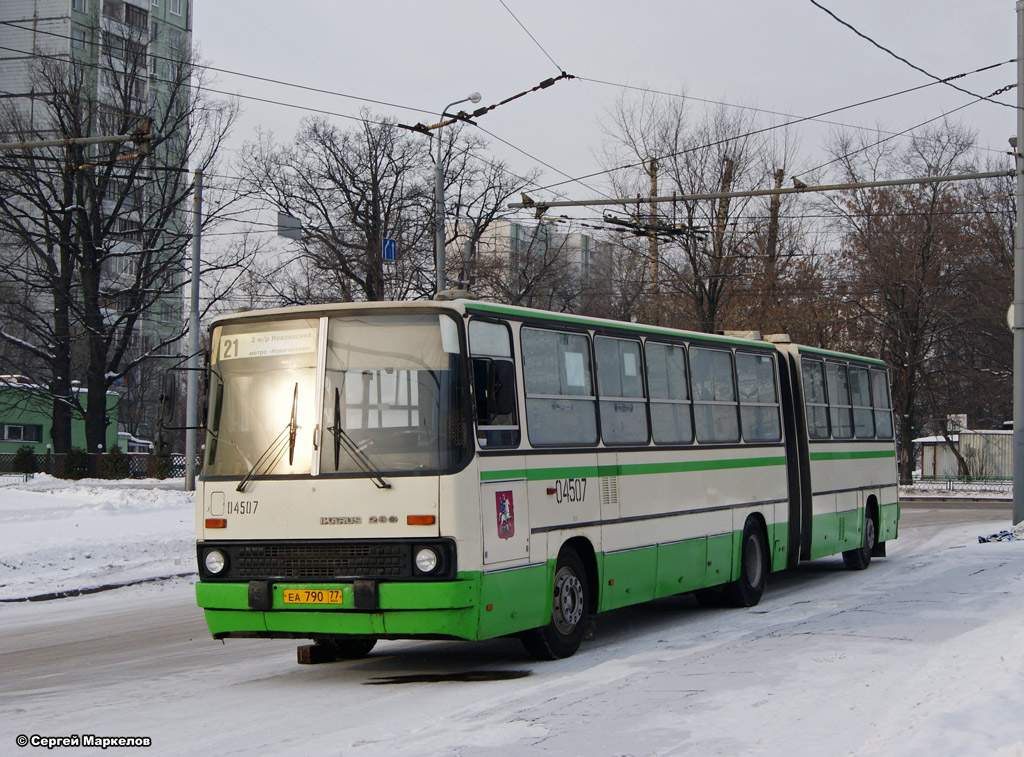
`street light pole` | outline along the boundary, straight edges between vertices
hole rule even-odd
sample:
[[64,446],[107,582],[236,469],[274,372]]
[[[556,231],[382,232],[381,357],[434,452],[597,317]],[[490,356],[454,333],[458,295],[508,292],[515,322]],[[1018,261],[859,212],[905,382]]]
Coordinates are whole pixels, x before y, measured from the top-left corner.
[[[446,260],[445,242],[444,203],[443,148],[442,132],[439,125],[437,131],[438,136],[437,155],[435,166],[435,252],[436,294],[446,290],[446,278],[445,274]],[[448,109],[464,102],[479,103],[482,96],[477,92],[473,92],[466,97],[451,103],[442,110],[439,121],[443,122]]]
[[1013,478],[1012,521],[1014,525],[1024,521],[1024,154],[1024,61],[1024,1],[1019,0],[1016,4],[1018,53],[1017,58],[1017,129],[1013,146],[1016,177],[1015,191],[1016,217],[1014,232],[1014,272],[1013,321],[1011,325],[1013,337],[1013,464]]
[[194,174],[195,182],[193,196],[193,233],[192,242],[190,307],[189,312],[189,328],[186,412],[185,486],[185,491],[195,491],[198,409],[199,333],[199,304],[203,175],[202,169],[197,169]]

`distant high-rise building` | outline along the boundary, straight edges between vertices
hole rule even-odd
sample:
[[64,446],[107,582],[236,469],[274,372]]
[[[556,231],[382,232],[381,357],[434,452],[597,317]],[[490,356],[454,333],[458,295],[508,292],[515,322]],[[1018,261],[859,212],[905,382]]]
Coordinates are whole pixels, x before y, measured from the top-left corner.
[[[534,224],[502,219],[491,224],[476,243],[471,269],[472,287],[477,294],[513,304],[549,309],[588,312],[596,292],[606,295],[610,291],[611,253],[610,245],[587,234],[565,230],[560,226],[544,221]],[[452,249],[447,253],[450,261],[462,258],[465,252]]]
[[[0,0],[0,106],[19,117],[37,139],[69,137],[67,125],[57,122],[52,81],[40,73],[47,64],[64,65],[78,77],[89,116],[86,137],[112,136],[142,129],[156,113],[153,128],[160,130],[161,143],[153,148],[160,160],[119,164],[104,191],[103,209],[112,220],[112,231],[104,238],[109,252],[103,259],[101,296],[106,319],[113,320],[127,308],[140,307],[130,295],[143,279],[135,275],[147,255],[177,255],[186,225],[182,206],[169,211],[159,223],[163,240],[154,240],[154,218],[168,195],[166,181],[182,182],[166,168],[184,168],[188,139],[188,70],[192,33],[191,0]],[[115,386],[123,400],[120,416],[128,429],[140,436],[152,436],[159,411],[152,388],[182,350],[173,340],[182,325],[181,273],[177,266],[167,266],[155,294],[129,333],[125,364],[144,355],[152,355]],[[18,255],[17,240],[0,239],[0,254],[6,260]],[[0,141],[20,141],[23,137],[9,133],[9,119],[0,124]],[[132,190],[118,192],[118,184],[131,176]]]
[[167,87],[169,66],[191,47],[192,25],[192,9],[190,0],[3,0],[0,9],[0,97],[17,101],[19,106],[31,111],[38,98],[46,96],[46,92],[38,90],[35,74],[39,60],[44,57],[66,58],[81,63],[95,73],[94,86],[100,81],[100,74],[117,66],[140,64],[148,76],[137,84],[139,100],[149,97],[152,103]]

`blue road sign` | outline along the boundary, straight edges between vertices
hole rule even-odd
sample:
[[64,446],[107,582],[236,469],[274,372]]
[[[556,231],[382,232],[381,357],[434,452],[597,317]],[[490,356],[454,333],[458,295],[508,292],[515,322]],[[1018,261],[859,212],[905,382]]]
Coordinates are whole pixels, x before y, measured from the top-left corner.
[[384,261],[396,261],[397,257],[397,245],[396,240],[384,238],[382,241],[382,257]]

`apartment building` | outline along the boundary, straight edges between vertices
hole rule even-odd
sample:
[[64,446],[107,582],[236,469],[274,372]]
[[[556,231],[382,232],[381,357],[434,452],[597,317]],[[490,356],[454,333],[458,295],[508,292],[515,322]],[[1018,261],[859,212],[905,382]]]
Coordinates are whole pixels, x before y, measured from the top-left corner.
[[[40,70],[47,62],[72,64],[78,74],[92,117],[88,136],[109,136],[141,129],[152,112],[171,113],[188,106],[180,97],[183,62],[190,55],[192,30],[192,0],[1,0],[0,5],[0,101],[29,124],[36,139],[65,137],[54,121],[53,94]],[[113,220],[113,230],[106,236],[107,252],[101,267],[103,317],[114,321],[127,307],[139,307],[131,296],[139,287],[138,267],[148,265],[145,254],[154,250],[174,249],[177,243],[154,240],[154,207],[160,205],[169,172],[125,161],[124,182],[133,170],[133,190],[118,192],[116,171],[103,207]],[[122,394],[122,418],[138,436],[153,436],[159,408],[154,399],[163,373],[178,360],[183,347],[174,341],[183,321],[179,274],[169,265],[158,300],[146,304],[145,313],[131,331],[127,360],[152,356],[112,388]],[[161,152],[159,165],[182,165],[187,138],[187,119],[162,119],[163,142],[153,149]],[[185,217],[178,211],[160,225],[161,233],[176,236],[185,233]],[[18,255],[17,242],[0,238],[0,253],[6,261]]]

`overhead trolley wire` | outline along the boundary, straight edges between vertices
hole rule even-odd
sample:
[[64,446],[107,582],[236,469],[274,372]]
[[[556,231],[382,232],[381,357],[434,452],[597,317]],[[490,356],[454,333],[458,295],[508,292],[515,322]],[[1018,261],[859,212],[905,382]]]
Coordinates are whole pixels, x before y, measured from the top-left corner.
[[[271,99],[208,87],[202,87],[205,91],[215,94],[248,100],[329,116],[361,122],[365,122],[380,126],[404,126],[391,121],[368,119],[358,116]],[[470,121],[463,119],[452,119],[463,121],[479,129],[493,138],[514,149],[533,160],[563,176],[570,175],[533,156],[510,142]],[[50,55],[1,46],[0,49],[39,58],[64,61],[66,57],[59,55]],[[323,90],[319,90],[282,82],[284,84],[302,89],[310,89],[321,93],[356,99],[366,99]],[[515,178],[527,183],[532,188],[541,188],[536,182],[528,182],[525,178],[503,167],[504,171]],[[97,63],[79,62],[79,65],[102,70],[103,66]],[[488,106],[484,111],[491,110],[507,101],[521,96],[526,93],[521,93],[496,105]],[[430,111],[398,105],[393,106],[430,114]],[[197,64],[193,67],[205,68],[230,73],[238,73]],[[493,167],[497,167],[497,162],[478,157],[481,161]],[[234,181],[245,177],[222,175],[218,177]],[[187,169],[177,169],[169,167],[155,167],[154,170],[176,170],[187,171]],[[382,101],[370,101],[388,105],[393,105]],[[566,195],[559,193],[554,193],[559,196],[568,199]],[[533,89],[541,88],[540,84]],[[262,79],[262,77],[252,77],[251,78]],[[168,81],[163,79],[156,79],[160,81]],[[0,22],[2,24],[9,22]],[[242,76],[246,74],[237,74]]]
[[560,72],[564,73],[564,69],[557,63],[547,51],[507,5],[504,0],[498,0],[499,2],[541,51],[556,68]]
[[958,91],[989,102],[1005,107],[1016,109],[1016,105],[1001,102],[991,99],[995,94],[988,96],[982,96],[951,83],[953,79],[961,78],[964,74],[946,78],[941,78],[927,71],[882,45],[847,22],[840,18],[833,12],[815,0],[809,0],[811,4],[823,11],[833,19],[850,30],[858,36],[889,55],[902,62],[911,68],[929,77],[937,83],[942,83]]
[[[626,84],[582,76],[576,76],[578,80],[616,88],[632,90],[661,96],[693,101],[705,104],[715,105],[766,114],[774,117],[801,118],[797,115],[776,110],[694,96],[689,94],[660,90],[649,87]],[[864,126],[810,116],[809,120],[843,128],[897,136],[902,135],[875,127]],[[1008,60],[982,67],[957,76],[969,76],[995,69],[1005,65],[1015,63],[1015,60]],[[1004,151],[991,148],[978,148],[989,151],[1002,153]],[[1003,93],[1000,89],[990,96]]]
[[[900,96],[934,86],[947,80],[941,80],[908,88],[843,106],[834,108],[809,116],[797,117],[792,120],[759,128],[745,133],[728,137],[705,144],[660,156],[659,160],[680,156],[697,150],[719,145],[813,120],[820,120],[826,116]],[[625,169],[643,167],[646,162],[635,162],[583,175],[567,181],[553,183],[542,188],[548,190],[565,184],[608,174]],[[967,74],[957,74],[949,79],[958,78]],[[975,97],[981,96],[971,94]]]
[[980,102],[982,98],[978,98],[971,102],[965,104],[901,131],[885,137],[869,145],[865,145],[812,168],[800,172],[799,176],[804,176],[857,154],[878,146],[898,137],[905,136],[914,131]]

